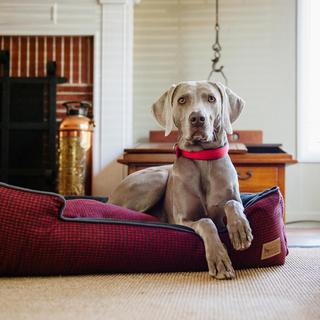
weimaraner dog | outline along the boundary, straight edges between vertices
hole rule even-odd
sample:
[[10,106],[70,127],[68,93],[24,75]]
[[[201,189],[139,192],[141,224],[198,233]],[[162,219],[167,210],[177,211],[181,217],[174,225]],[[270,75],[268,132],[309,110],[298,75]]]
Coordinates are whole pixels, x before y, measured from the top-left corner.
[[[152,211],[156,204],[160,202],[162,219],[169,223],[178,224],[190,227],[203,239],[205,248],[207,262],[210,275],[218,279],[230,279],[235,277],[235,273],[226,250],[219,237],[218,230],[224,226],[223,217],[227,218],[227,228],[231,242],[236,250],[243,250],[249,247],[253,238],[250,226],[244,214],[244,210],[240,197],[237,173],[226,151],[221,157],[205,160],[191,159],[183,155],[177,157],[173,165],[162,166],[145,169],[134,173],[125,178],[111,195],[110,202],[122,206],[139,211]],[[204,81],[188,81],[174,85],[159,98],[152,106],[152,111],[156,120],[164,129],[167,136],[175,126],[178,130],[178,138],[177,147],[182,151],[197,153],[210,150],[226,149],[227,144],[227,135],[232,133],[232,123],[237,119],[245,102],[228,88],[221,84]]]

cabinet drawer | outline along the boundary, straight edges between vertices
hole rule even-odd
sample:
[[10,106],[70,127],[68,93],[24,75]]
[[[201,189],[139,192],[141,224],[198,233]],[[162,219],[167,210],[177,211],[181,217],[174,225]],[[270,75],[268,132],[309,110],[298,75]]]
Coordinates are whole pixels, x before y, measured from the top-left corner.
[[240,190],[242,192],[259,192],[271,187],[279,184],[278,177],[278,168],[276,167],[264,166],[266,167],[260,166],[236,166],[236,168],[238,175]]

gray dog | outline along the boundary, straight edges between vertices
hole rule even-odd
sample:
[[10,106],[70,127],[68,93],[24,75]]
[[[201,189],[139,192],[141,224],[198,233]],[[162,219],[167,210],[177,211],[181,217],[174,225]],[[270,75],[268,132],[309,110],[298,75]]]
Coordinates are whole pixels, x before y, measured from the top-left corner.
[[[177,147],[182,156],[178,156],[173,165],[162,166],[145,169],[132,174],[125,178],[112,194],[110,198],[111,203],[139,211],[148,211],[164,198],[161,204],[162,217],[165,222],[191,227],[203,239],[205,248],[207,262],[210,275],[218,279],[230,279],[235,277],[235,273],[226,250],[219,237],[218,230],[224,226],[222,218],[227,217],[227,228],[231,242],[236,250],[243,250],[249,247],[253,238],[250,226],[244,214],[239,192],[237,173],[227,153],[227,135],[232,133],[232,123],[237,119],[245,102],[228,88],[221,84],[204,81],[189,81],[174,85],[153,104],[152,110],[156,120],[164,128],[167,136],[176,126],[179,135]],[[207,160],[190,159],[186,154],[202,154],[209,152],[223,152],[219,157],[214,157]]]

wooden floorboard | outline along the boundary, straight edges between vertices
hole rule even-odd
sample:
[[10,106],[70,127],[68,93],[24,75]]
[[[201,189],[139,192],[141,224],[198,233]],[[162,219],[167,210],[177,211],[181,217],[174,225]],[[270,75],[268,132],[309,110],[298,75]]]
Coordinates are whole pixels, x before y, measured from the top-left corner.
[[290,224],[286,225],[286,232],[289,246],[319,246],[320,248],[320,222],[313,222],[309,223],[301,222],[302,223],[298,223]]

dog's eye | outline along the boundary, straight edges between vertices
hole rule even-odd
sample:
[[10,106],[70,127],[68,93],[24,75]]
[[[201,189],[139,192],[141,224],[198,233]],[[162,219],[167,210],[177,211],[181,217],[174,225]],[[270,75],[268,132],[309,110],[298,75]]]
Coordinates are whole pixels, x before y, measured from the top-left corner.
[[212,103],[216,101],[215,100],[214,96],[210,95],[208,97],[208,102]]
[[181,104],[185,104],[186,102],[186,98],[185,97],[181,97],[178,99],[178,103]]

